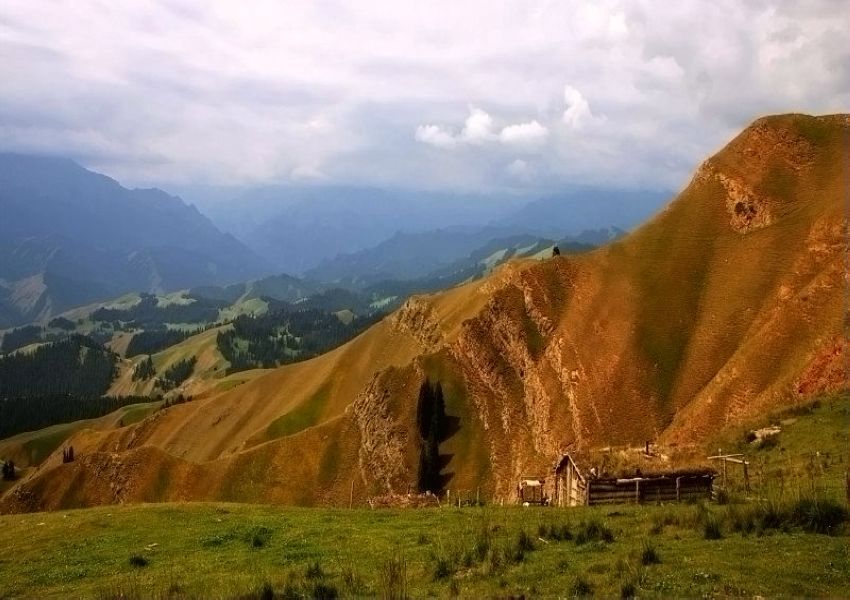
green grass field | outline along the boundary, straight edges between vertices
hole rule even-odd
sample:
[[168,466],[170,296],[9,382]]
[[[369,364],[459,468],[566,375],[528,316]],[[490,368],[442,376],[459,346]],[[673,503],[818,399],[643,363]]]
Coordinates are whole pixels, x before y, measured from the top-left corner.
[[[110,507],[45,514],[16,515],[0,517],[0,597],[190,597],[209,598],[260,597],[265,585],[282,595],[411,597],[460,595],[474,597],[605,595],[637,594],[641,596],[850,596],[850,545],[846,530],[834,535],[768,529],[758,533],[732,532],[725,517],[728,507],[670,506],[624,506],[604,509],[454,508],[411,510],[301,509],[229,504],[175,504]],[[718,521],[721,539],[706,539],[704,522]]]
[[[729,472],[730,504],[656,504],[571,508],[474,507],[391,510],[300,508],[221,503],[149,504],[0,516],[0,598],[86,597],[103,598],[186,598],[475,597],[569,597],[582,595],[660,597],[753,596],[776,597],[850,597],[850,524],[844,489],[850,416],[846,393],[768,416],[749,426],[729,430],[715,442],[725,450],[745,452],[751,462],[751,493],[744,493],[740,479]],[[772,443],[761,445],[746,441],[748,430],[772,424],[782,428]]]

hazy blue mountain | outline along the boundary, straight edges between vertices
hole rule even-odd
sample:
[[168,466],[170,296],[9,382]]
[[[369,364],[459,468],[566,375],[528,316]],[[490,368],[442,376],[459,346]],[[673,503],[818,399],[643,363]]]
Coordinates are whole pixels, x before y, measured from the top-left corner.
[[245,279],[267,271],[262,259],[231,235],[223,233],[194,207],[158,189],[126,189],[111,178],[89,171],[68,159],[0,153],[0,327],[47,317],[74,305],[130,291],[161,291],[205,284],[221,284]]
[[582,232],[611,227],[628,230],[647,219],[674,195],[672,191],[646,190],[631,190],[600,188],[578,187],[562,191],[558,194],[538,199],[495,221],[494,225],[509,226],[521,230],[540,233],[557,239],[563,236],[577,236]]
[[377,245],[352,253],[341,254],[325,260],[304,274],[309,278],[320,281],[364,285],[385,279],[400,279],[405,280],[423,277],[464,257],[494,238],[510,235],[513,231],[507,228],[491,228],[456,227],[415,233],[398,233]]
[[258,298],[271,299],[291,303],[299,301],[327,290],[329,286],[318,282],[285,274],[280,274],[246,282],[238,283],[225,286],[200,286],[190,290],[191,295],[226,301],[230,303]]
[[513,197],[340,186],[310,186],[282,185],[244,190],[227,202],[220,190],[197,188],[184,188],[190,196],[219,227],[234,234],[261,256],[273,263],[278,271],[297,274],[302,273],[339,254],[349,254],[374,246],[400,232],[413,233],[458,226],[479,227],[508,214],[523,205],[527,199]]
[[[573,187],[544,198],[498,195],[482,195],[338,186],[278,185],[250,189],[199,187],[182,188],[221,229],[232,233],[281,271],[295,274],[319,272],[322,279],[337,280],[347,275],[339,272],[346,264],[360,264],[359,252],[368,251],[372,256],[369,277],[379,276],[384,261],[393,277],[414,269],[410,277],[415,277],[448,261],[459,258],[493,237],[530,233],[553,239],[578,235],[584,231],[612,227],[629,229],[656,211],[669,196],[667,192]],[[417,253],[424,265],[403,257],[381,255],[417,238],[411,236],[427,232]],[[434,230],[444,230],[432,240],[445,246],[424,247],[424,243]],[[489,238],[477,234],[487,226],[497,231]],[[457,231],[470,233],[474,238],[464,244]]]
[[547,237],[528,232],[531,226],[460,227],[415,233],[400,233],[370,248],[324,260],[317,266],[307,271],[304,275],[312,280],[360,288],[385,280],[404,281],[425,278],[443,277],[458,272],[477,272],[479,262],[502,251],[499,260],[510,258],[516,250],[529,249],[521,255],[532,253],[535,246],[545,247],[558,243],[590,248],[603,244],[623,234],[620,228],[603,228],[587,230],[571,236],[557,235]]

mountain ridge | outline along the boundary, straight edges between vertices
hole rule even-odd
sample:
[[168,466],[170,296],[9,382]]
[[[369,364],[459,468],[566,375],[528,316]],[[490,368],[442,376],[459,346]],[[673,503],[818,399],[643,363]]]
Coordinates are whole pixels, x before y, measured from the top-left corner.
[[[0,202],[4,215],[0,228],[0,288],[0,327],[47,318],[73,306],[134,290],[162,291],[206,283],[229,283],[251,274],[259,274],[264,270],[263,261],[230,235],[222,233],[194,207],[158,189],[127,189],[111,178],[85,169],[69,159],[6,153],[0,155]],[[21,287],[34,290],[25,280],[42,274],[42,298],[22,305],[15,300],[22,294]]]
[[[439,381],[445,393],[446,411],[459,425],[438,449],[445,458],[443,474],[452,490],[480,487],[490,498],[512,500],[518,477],[546,470],[565,449],[653,442],[684,448],[727,426],[839,386],[846,342],[843,338],[846,246],[842,159],[847,157],[850,117],[781,115],[757,120],[699,168],[686,188],[653,219],[626,237],[588,253],[543,261],[513,260],[487,277],[437,294],[410,298],[401,308],[347,344],[318,358],[273,370],[231,390],[160,412],[140,423],[111,431],[82,432],[71,438],[81,457],[76,465],[59,465],[55,456],[3,497],[3,510],[32,510],[114,502],[177,499],[216,499],[297,504],[340,504],[388,493],[403,493],[416,485],[421,442],[416,431],[417,396],[424,380]],[[155,493],[150,486],[155,477],[163,478]]]

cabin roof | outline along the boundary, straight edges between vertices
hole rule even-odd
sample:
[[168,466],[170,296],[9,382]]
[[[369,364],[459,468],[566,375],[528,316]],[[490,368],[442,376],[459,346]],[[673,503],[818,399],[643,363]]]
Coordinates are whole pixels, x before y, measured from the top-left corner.
[[661,455],[648,455],[634,449],[606,450],[592,451],[574,451],[562,454],[554,464],[553,471],[560,474],[571,462],[582,479],[587,476],[592,468],[596,467],[596,476],[601,479],[616,479],[640,477],[645,479],[667,477],[694,476],[713,476],[717,474],[716,470],[710,467],[701,465],[673,466]]

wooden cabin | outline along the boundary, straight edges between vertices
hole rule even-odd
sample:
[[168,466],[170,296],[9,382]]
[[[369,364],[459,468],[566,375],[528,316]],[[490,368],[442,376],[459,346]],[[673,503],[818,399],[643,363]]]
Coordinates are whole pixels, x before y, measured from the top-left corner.
[[574,506],[585,505],[587,500],[587,483],[572,457],[568,454],[564,454],[554,467],[554,486],[552,492],[552,505],[557,506]]

